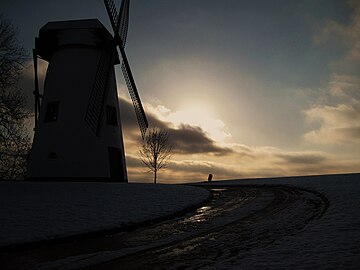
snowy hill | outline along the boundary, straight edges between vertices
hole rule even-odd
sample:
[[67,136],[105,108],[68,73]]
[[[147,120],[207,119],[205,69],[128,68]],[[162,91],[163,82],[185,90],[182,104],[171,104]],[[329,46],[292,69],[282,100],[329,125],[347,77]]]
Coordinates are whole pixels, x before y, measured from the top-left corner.
[[188,186],[130,184],[68,183],[1,183],[1,218],[0,241],[1,245],[43,240],[115,228],[126,228],[135,223],[170,215],[185,208],[207,202],[196,210],[184,215],[123,233],[89,238],[35,248],[23,251],[3,252],[0,256],[0,263],[4,269],[102,269],[360,269],[360,216],[359,212],[360,198],[360,174],[343,175],[335,175],[262,179],[231,180],[196,184],[211,190],[212,198],[207,200],[209,193],[205,190]]
[[189,186],[140,184],[104,183],[72,183],[28,182],[13,181],[15,182],[0,182],[0,246],[12,245],[59,238],[99,231],[105,231],[114,229],[121,230],[135,224],[171,215],[192,206],[199,204],[208,198],[209,192],[203,189]]
[[359,209],[360,201],[360,174],[346,174],[344,175],[330,175],[295,177],[259,179],[233,180],[212,182],[212,185],[231,186],[231,185],[240,186],[246,185],[283,186],[298,188],[317,192],[323,195],[329,201],[329,207],[320,219],[314,220],[298,233],[278,240],[272,245],[262,247],[244,254],[241,260],[232,259],[232,261],[215,263],[213,270],[220,266],[226,269],[232,269],[236,266],[242,269],[261,269],[265,267],[267,269],[359,269],[360,263],[360,213]]

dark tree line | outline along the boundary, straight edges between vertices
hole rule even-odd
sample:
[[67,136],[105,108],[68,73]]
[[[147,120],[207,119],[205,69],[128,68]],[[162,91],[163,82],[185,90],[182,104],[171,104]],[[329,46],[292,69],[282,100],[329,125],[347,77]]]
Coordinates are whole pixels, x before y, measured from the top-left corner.
[[25,121],[30,117],[30,112],[26,106],[26,98],[23,92],[17,86],[20,77],[28,57],[26,51],[19,43],[16,37],[17,33],[16,29],[12,26],[11,22],[0,15],[0,179],[6,180],[13,179],[22,179],[26,173],[28,155],[31,144]]

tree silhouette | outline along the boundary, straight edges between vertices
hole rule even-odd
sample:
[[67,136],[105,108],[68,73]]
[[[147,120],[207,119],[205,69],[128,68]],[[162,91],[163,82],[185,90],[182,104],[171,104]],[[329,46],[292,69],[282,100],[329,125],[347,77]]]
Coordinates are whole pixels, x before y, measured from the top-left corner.
[[157,128],[150,128],[147,132],[142,146],[139,151],[140,157],[143,163],[148,167],[150,171],[154,173],[154,184],[157,180],[158,170],[168,167],[168,162],[171,157],[172,146],[169,140],[169,136],[168,132],[163,129]]
[[0,15],[0,179],[19,179],[24,177],[27,165],[27,159],[30,147],[30,139],[25,125],[25,121],[30,116],[30,112],[26,107],[26,97],[16,86],[24,67],[27,55],[24,49],[18,42],[16,38],[16,30],[9,21]]

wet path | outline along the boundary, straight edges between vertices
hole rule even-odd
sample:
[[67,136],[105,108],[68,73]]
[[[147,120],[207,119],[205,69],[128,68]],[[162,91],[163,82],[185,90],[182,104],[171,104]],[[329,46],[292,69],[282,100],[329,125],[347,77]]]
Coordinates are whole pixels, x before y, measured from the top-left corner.
[[85,240],[68,242],[20,252],[0,255],[0,263],[7,269],[107,269],[146,269],[196,268],[211,267],[217,261],[226,261],[237,260],[247,252],[261,246],[273,244],[283,237],[298,233],[312,220],[321,217],[328,207],[328,201],[320,194],[310,191],[280,186],[239,186],[235,187],[225,187],[209,188],[213,195],[211,201],[196,211],[184,216],[130,232],[93,238]]

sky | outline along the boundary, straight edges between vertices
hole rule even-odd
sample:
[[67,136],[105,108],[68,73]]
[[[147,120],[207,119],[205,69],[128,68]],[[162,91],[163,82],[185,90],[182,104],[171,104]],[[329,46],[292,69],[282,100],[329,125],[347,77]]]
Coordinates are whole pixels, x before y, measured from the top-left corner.
[[[167,183],[188,182],[206,180],[209,173],[213,173],[215,179],[225,179],[360,172],[360,2],[340,0],[307,0],[299,1],[277,0],[273,1],[227,0],[220,1],[210,0],[132,0],[130,6],[130,20],[126,51],[150,125],[166,128],[174,145],[173,156],[168,168],[159,174],[159,182]],[[18,28],[18,39],[30,53],[39,29],[49,21],[76,19],[97,18],[111,31],[105,8],[101,0],[76,1],[2,0],[0,4],[0,12]],[[129,178],[133,182],[151,182],[151,176],[139,160],[138,151],[141,137],[120,69],[117,67],[117,79]],[[31,94],[33,77],[30,60],[19,86]],[[43,77],[47,68],[44,63],[41,73]]]

